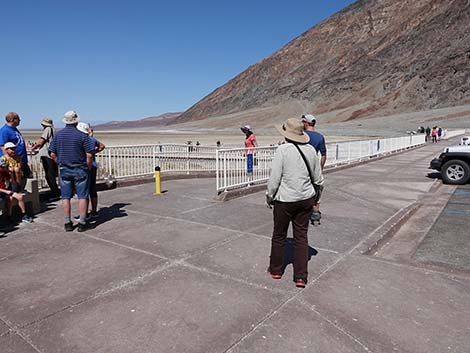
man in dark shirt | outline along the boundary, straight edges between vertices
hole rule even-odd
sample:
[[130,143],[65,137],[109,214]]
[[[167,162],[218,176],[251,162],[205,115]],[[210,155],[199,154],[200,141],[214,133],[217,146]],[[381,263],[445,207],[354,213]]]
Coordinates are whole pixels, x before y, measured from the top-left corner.
[[[321,154],[320,164],[322,170],[323,170],[327,157],[327,152],[326,148],[325,139],[323,135],[316,131],[315,132],[316,119],[313,115],[309,114],[304,114],[301,119],[304,125],[304,131],[310,138],[309,144],[313,146],[317,152]],[[321,218],[320,205],[319,201],[323,190],[323,185],[317,192],[318,197],[317,197],[313,207],[313,211],[311,215],[311,223],[314,225],[315,221],[319,223]]]
[[64,227],[65,231],[73,231],[74,226],[71,220],[71,205],[70,201],[75,191],[79,200],[79,213],[80,217],[78,227],[79,232],[84,231],[90,227],[86,220],[87,207],[89,194],[89,187],[88,182],[89,174],[93,161],[93,154],[95,147],[93,142],[88,135],[81,133],[76,127],[79,120],[78,114],[74,111],[70,111],[65,113],[63,121],[66,125],[64,129],[58,132],[53,138],[49,147],[49,151],[50,155],[59,166],[59,179],[62,202],[65,220]]

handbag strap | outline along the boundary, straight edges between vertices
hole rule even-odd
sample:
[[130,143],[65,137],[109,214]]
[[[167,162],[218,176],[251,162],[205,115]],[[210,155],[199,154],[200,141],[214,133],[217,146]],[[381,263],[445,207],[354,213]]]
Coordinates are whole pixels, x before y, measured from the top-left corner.
[[292,144],[296,147],[300,154],[305,164],[309,174],[311,182],[314,186],[314,179],[307,160],[304,154],[296,143],[292,142]]

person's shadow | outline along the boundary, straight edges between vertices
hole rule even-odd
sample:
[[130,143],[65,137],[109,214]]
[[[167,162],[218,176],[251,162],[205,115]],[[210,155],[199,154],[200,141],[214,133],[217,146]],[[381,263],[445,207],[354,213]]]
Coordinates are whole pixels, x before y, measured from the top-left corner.
[[128,216],[127,212],[123,208],[126,206],[131,205],[131,203],[116,203],[108,207],[103,207],[98,210],[98,215],[96,219],[92,219],[92,223],[94,229],[95,228],[102,224],[103,224],[115,218],[125,217]]
[[[289,264],[293,264],[294,258],[294,245],[293,238],[287,238],[284,250],[284,263],[282,269],[283,274],[286,268]],[[310,260],[312,256],[316,256],[319,252],[317,250],[309,246],[308,249],[308,260]]]

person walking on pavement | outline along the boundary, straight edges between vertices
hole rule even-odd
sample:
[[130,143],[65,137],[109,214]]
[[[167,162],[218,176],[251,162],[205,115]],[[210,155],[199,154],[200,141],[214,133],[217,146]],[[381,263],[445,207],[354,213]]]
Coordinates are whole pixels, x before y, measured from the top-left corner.
[[[305,133],[310,137],[309,144],[313,146],[317,152],[321,154],[321,158],[320,162],[322,171],[326,162],[327,156],[327,151],[324,136],[320,133],[315,130],[316,118],[310,114],[302,115],[302,120],[304,127]],[[321,219],[320,204],[320,197],[323,190],[323,186],[318,190],[311,216],[311,222],[313,226],[317,222],[319,223]]]
[[5,117],[6,122],[4,126],[0,129],[0,156],[5,155],[6,153],[5,148],[5,144],[9,142],[13,143],[16,147],[16,153],[21,157],[22,179],[22,185],[20,185],[20,191],[24,190],[26,179],[31,177],[31,171],[28,164],[27,148],[23,137],[21,133],[17,128],[20,124],[21,120],[19,116],[16,112],[8,112]]
[[437,135],[438,135],[437,131],[437,127],[436,126],[434,127],[433,128],[431,132],[432,140],[433,143],[437,143]]
[[425,138],[425,142],[428,142],[430,139],[431,134],[431,130],[429,126],[427,126],[425,130],[425,134],[426,134]]
[[280,145],[277,149],[273,159],[271,173],[267,186],[266,203],[269,208],[274,207],[273,212],[274,224],[272,238],[270,260],[268,271],[273,279],[280,279],[283,275],[286,238],[290,222],[292,222],[294,241],[294,282],[297,287],[304,288],[308,279],[308,239],[307,235],[310,215],[312,210],[316,191],[314,185],[322,185],[323,177],[320,162],[320,158],[313,147],[308,144],[309,136],[304,132],[303,123],[299,120],[290,118],[283,125],[275,127],[285,138],[287,143]]
[[79,115],[74,111],[69,111],[64,114],[63,122],[67,125],[54,136],[49,147],[49,151],[50,155],[59,166],[59,179],[63,210],[65,219],[64,226],[65,231],[73,231],[74,227],[71,217],[71,199],[75,191],[79,200],[79,218],[78,231],[82,232],[91,227],[86,221],[87,208],[89,193],[89,171],[92,167],[93,155],[95,148],[94,144],[87,134],[83,134],[76,127],[79,121]]
[[43,129],[43,133],[37,142],[30,147],[32,151],[39,150],[38,155],[39,153],[40,158],[45,174],[46,181],[49,187],[51,192],[50,199],[56,199],[60,197],[60,191],[57,184],[56,180],[58,176],[58,168],[56,163],[49,155],[48,150],[55,133],[53,124],[53,120],[47,117],[44,117],[41,122],[41,125]]
[[92,141],[95,148],[93,154],[93,161],[89,176],[89,198],[91,205],[91,210],[87,217],[92,218],[96,218],[98,215],[97,210],[98,200],[98,196],[96,188],[97,166],[95,155],[105,149],[105,145],[96,139],[93,135],[93,130],[88,123],[83,122],[79,122],[77,126],[78,130],[88,135]]

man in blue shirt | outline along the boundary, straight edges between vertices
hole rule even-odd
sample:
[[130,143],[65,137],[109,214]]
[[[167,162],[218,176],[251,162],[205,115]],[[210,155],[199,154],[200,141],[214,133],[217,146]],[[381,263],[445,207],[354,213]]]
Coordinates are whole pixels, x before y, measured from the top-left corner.
[[49,151],[50,155],[59,166],[59,179],[61,195],[65,221],[64,227],[65,231],[73,231],[74,227],[71,217],[71,205],[70,201],[75,191],[79,200],[79,217],[78,231],[81,232],[88,229],[89,225],[86,221],[86,217],[89,193],[89,189],[88,180],[93,161],[93,153],[95,149],[95,145],[88,135],[82,133],[76,128],[79,120],[78,114],[73,111],[65,112],[63,122],[67,125],[54,136],[49,147]]
[[[316,131],[315,132],[316,118],[310,114],[306,114],[302,116],[302,121],[304,125],[304,131],[310,138],[309,144],[313,146],[317,152],[321,154],[320,164],[322,171],[326,162],[327,154],[325,139],[323,135]],[[311,222],[313,226],[316,222],[320,223],[321,216],[320,207],[320,203],[319,201],[323,190],[323,186],[318,190],[316,190],[318,195],[315,202],[313,207],[313,211],[311,215]]]
[[0,156],[5,155],[5,150],[4,145],[8,142],[12,142],[16,147],[16,153],[21,157],[22,171],[23,176],[22,180],[22,185],[20,185],[20,190],[23,190],[26,183],[26,178],[31,178],[31,171],[28,165],[28,161],[26,145],[23,136],[17,128],[20,124],[21,120],[19,116],[16,112],[8,112],[5,117],[6,122],[4,126],[0,129]]

